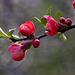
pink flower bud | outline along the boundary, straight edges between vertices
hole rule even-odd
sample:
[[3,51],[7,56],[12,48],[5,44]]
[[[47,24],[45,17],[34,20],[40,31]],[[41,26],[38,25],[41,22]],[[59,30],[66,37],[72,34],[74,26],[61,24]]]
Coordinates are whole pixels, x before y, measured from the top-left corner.
[[35,28],[34,24],[30,21],[25,22],[23,25],[22,23],[19,29],[20,33],[24,36],[30,37],[34,32],[35,34]]
[[75,0],[73,0],[73,5],[75,10]]
[[36,39],[32,42],[34,43],[32,43],[34,48],[38,48],[40,44],[40,40],[38,39]]
[[56,34],[57,34],[58,30],[58,24],[53,17],[46,15],[43,16],[47,19],[47,23],[46,30],[49,31],[45,34],[52,36]]
[[10,45],[8,48],[10,52],[11,50],[11,54],[12,58],[16,61],[19,61],[23,59],[26,54],[26,49],[24,47],[23,49],[20,47],[24,46],[20,44],[12,44],[14,45]]
[[65,23],[65,18],[64,17],[60,17],[59,20],[60,23]]
[[72,20],[69,18],[68,17],[65,21],[65,24],[70,25],[72,24]]

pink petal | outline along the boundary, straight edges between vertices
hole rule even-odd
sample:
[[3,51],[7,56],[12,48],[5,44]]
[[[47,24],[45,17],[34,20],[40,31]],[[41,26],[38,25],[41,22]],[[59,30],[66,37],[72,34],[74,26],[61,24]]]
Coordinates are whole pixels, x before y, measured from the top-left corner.
[[54,17],[53,19],[50,15],[47,20],[49,27],[51,31],[52,32],[47,33],[51,35],[49,36],[51,36],[55,35],[58,31],[58,24],[54,19]]
[[25,26],[29,27],[32,33],[35,33],[35,28],[34,24],[30,21],[26,21],[28,22],[25,22]]
[[48,19],[49,16],[47,15],[42,16],[47,19]]
[[26,54],[26,50],[25,53],[22,49],[21,51],[13,52],[11,54],[12,58],[16,61],[19,61],[23,59]]
[[21,46],[23,45],[20,44],[12,44],[14,45],[10,45],[8,48],[8,50],[12,52],[19,51],[21,50]]
[[28,36],[27,37],[31,35],[32,33],[29,27],[24,24],[22,24],[19,29],[20,33],[24,36]]

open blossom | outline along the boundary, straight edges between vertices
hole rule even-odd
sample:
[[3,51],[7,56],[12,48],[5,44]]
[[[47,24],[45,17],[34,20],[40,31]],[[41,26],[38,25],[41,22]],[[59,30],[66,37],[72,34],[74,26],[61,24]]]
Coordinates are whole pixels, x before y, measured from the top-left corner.
[[23,47],[23,45],[19,44],[12,44],[14,45],[10,45],[8,48],[10,52],[11,50],[11,54],[12,58],[16,61],[19,61],[23,59],[26,54],[26,49],[21,47]]
[[46,15],[42,16],[45,17],[47,19],[47,23],[46,30],[48,31],[47,34],[48,35],[52,36],[56,34],[57,34],[58,30],[58,24],[53,17]]
[[30,37],[34,32],[35,34],[35,28],[34,24],[30,21],[26,21],[23,25],[22,23],[19,29],[20,33],[24,36]]
[[75,10],[75,0],[73,0],[73,5]]

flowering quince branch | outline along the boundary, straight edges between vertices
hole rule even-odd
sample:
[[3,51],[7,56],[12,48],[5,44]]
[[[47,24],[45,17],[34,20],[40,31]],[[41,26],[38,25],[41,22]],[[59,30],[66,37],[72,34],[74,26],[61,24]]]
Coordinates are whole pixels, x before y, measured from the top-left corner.
[[[16,42],[26,40],[30,39],[26,37],[19,39],[15,39],[11,37],[9,39],[13,40],[12,41],[12,42]],[[47,33],[40,35],[39,36],[35,36],[35,39],[40,39],[48,35],[45,34]]]
[[28,38],[26,37],[19,39],[15,39],[11,37],[8,39],[11,39],[13,43],[14,42],[25,40],[28,40]]
[[[63,33],[71,29],[75,28],[75,25],[73,25],[69,27],[62,30],[59,29],[58,33],[59,32]],[[28,38],[26,37],[19,39],[15,39],[10,37],[9,39],[11,39],[13,43],[14,42],[26,40],[28,40]],[[40,39],[48,35],[45,34],[47,33],[40,35],[39,36],[35,36],[36,39]]]
[[[35,19],[37,20],[38,24],[40,24],[44,26],[46,30],[45,33],[38,36],[35,36],[35,27],[33,23],[34,22],[28,21],[27,21],[23,24],[21,24],[20,28],[19,26],[19,31],[18,36],[13,34],[13,33],[15,30],[16,29],[11,29],[10,28],[9,33],[5,33],[0,27],[0,38],[6,38],[7,40],[11,40],[11,41],[15,43],[11,45],[8,47],[8,49],[11,53],[11,57],[16,61],[19,61],[23,59],[26,54],[28,49],[31,49],[29,48],[33,45],[34,48],[38,48],[40,44],[40,39],[47,36],[53,36],[57,34],[59,31],[60,33],[60,38],[64,40],[65,42],[66,40],[66,38],[64,34],[62,34],[69,30],[75,28],[75,25],[72,25],[72,20],[69,18],[65,19],[61,13],[59,12],[56,13],[55,18],[55,20],[51,15],[50,17],[51,10],[48,9],[47,11],[47,15],[44,15],[42,19],[40,21],[36,16]],[[73,0],[73,5],[75,10],[75,0]],[[26,42],[20,42],[23,41],[24,41]],[[29,40],[27,41],[24,40]]]

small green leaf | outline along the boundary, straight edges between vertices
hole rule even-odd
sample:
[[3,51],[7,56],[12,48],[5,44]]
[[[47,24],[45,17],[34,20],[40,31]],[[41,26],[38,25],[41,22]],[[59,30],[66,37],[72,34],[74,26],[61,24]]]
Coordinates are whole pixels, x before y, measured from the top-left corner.
[[60,37],[62,40],[67,41],[67,39],[65,35],[63,34],[61,34]]
[[57,12],[55,15],[55,19],[58,23],[59,22],[59,18],[64,16],[63,15],[61,12]]
[[9,32],[10,33],[6,33],[10,36],[12,36],[13,32],[17,29],[15,27],[14,29],[10,29]]
[[42,19],[41,17],[41,24],[44,26],[46,26],[47,23],[47,19],[43,17]]
[[47,9],[47,14],[45,15],[49,15],[50,17],[51,13],[52,6]]
[[9,37],[0,27],[0,35],[6,38],[10,38]]
[[12,35],[12,38],[17,39],[18,39],[20,38],[16,35]]
[[22,36],[22,35],[19,31],[18,34],[21,38]]
[[37,21],[38,24],[41,24],[41,20],[36,17],[34,17]]

